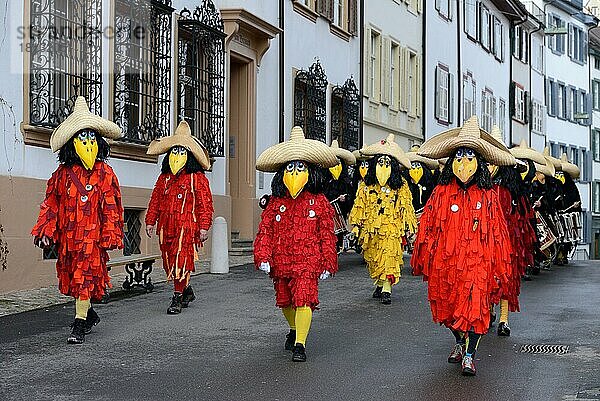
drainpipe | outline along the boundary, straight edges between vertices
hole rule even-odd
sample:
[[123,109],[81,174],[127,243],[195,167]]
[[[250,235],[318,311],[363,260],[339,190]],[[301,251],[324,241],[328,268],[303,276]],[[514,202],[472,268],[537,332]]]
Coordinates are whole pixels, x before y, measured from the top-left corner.
[[285,87],[284,83],[285,81],[285,62],[284,55],[285,41],[284,18],[285,14],[284,5],[285,0],[279,0],[279,26],[280,30],[279,39],[279,107],[279,142],[284,142],[285,138],[284,136],[285,120],[284,116],[285,112],[285,95],[284,91]]
[[364,59],[365,45],[364,47],[365,39],[365,28],[364,30],[365,22],[365,0],[360,0],[360,18],[359,22],[360,52],[359,75],[360,75],[359,82],[359,91],[360,95],[359,110],[359,133],[360,131],[359,140],[359,149],[363,147],[364,139],[364,114],[364,103],[364,79],[365,81],[364,72]]

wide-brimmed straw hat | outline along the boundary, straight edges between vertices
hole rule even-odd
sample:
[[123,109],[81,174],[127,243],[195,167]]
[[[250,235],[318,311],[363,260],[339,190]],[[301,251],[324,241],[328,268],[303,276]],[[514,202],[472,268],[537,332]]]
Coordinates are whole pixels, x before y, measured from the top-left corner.
[[118,125],[112,122],[90,112],[86,99],[82,96],[78,96],[76,100],[71,114],[55,129],[50,138],[50,143],[52,152],[58,152],[74,135],[83,130],[93,130],[104,138],[113,139],[117,139],[123,136],[122,132]]
[[535,163],[543,165],[545,164],[545,160],[544,155],[532,148],[528,147],[525,139],[522,139],[521,144],[510,149],[510,151],[513,155],[515,157],[519,159],[524,159],[533,161]]
[[581,174],[580,168],[576,165],[568,161],[568,159],[566,153],[563,153],[560,160],[561,160],[561,165],[562,171],[570,175],[572,179],[576,179],[580,177],[580,172]]
[[343,161],[348,165],[352,165],[356,164],[356,158],[353,153],[343,148],[340,148],[337,140],[333,140],[330,147],[336,155],[337,157]]
[[489,163],[500,166],[511,166],[516,164],[515,158],[506,149],[505,145],[495,139],[488,133],[480,128],[477,117],[473,116],[461,127],[448,130],[437,135],[426,141],[421,147],[418,153],[423,156],[436,159],[452,156],[458,148],[465,147],[473,149],[484,159]]
[[555,175],[555,170],[554,166],[550,160],[546,159],[544,164],[539,164],[535,162],[534,161],[534,165],[536,169],[536,171],[541,173],[545,175],[545,176],[552,177]]
[[360,162],[361,161],[367,160],[371,158],[370,156],[365,155],[362,153],[362,149],[358,150],[355,150],[352,152],[356,160]]
[[295,126],[292,130],[289,140],[270,147],[263,152],[258,158],[256,164],[256,169],[265,172],[277,172],[283,165],[296,160],[307,162],[323,168],[330,168],[335,166],[340,162],[332,149],[324,143],[319,141],[305,138],[304,133],[301,127]]
[[153,140],[150,144],[147,153],[149,155],[159,155],[167,153],[172,148],[176,146],[181,146],[191,152],[203,169],[208,170],[210,167],[210,162],[208,153],[206,149],[197,138],[193,136],[189,124],[184,120],[180,122],[173,135]]
[[550,146],[546,146],[543,152],[544,157],[554,166],[555,170],[562,171],[562,165],[561,160],[555,157],[551,156],[550,150]]
[[411,162],[419,162],[426,166],[427,168],[432,169],[436,169],[439,165],[438,160],[432,159],[422,156],[417,153],[421,147],[418,145],[413,145],[410,150],[406,155]]
[[412,168],[411,167],[411,163],[405,153],[395,141],[395,134],[389,134],[387,138],[370,145],[362,149],[360,152],[367,156],[383,155],[387,155],[394,158],[401,164],[408,169]]

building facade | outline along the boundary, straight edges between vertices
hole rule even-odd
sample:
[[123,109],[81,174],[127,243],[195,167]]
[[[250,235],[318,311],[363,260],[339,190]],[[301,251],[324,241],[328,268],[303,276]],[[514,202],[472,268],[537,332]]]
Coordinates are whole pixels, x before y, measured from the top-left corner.
[[357,148],[360,143],[360,42],[358,24],[361,6],[359,0],[281,0],[277,2],[230,0],[96,0],[92,1],[26,0],[0,4],[0,16],[5,24],[6,40],[0,42],[0,71],[6,82],[0,88],[5,147],[0,162],[0,223],[3,227],[2,243],[8,246],[7,270],[1,271],[0,292],[55,284],[54,253],[34,249],[29,233],[36,219],[48,178],[58,165],[47,144],[52,131],[69,113],[76,95],[86,95],[92,111],[118,123],[126,137],[113,144],[110,162],[120,181],[125,209],[126,250],[112,255],[157,253],[156,240],[142,235],[145,210],[163,159],[145,155],[150,140],[172,133],[183,117],[210,153],[214,165],[207,173],[213,193],[216,216],[225,216],[231,230],[239,232],[242,238],[253,238],[260,217],[256,199],[270,190],[271,176],[256,172],[254,165],[257,155],[269,146],[285,139],[293,125],[302,125],[309,136],[327,142],[339,137],[344,146]]
[[592,123],[590,127],[591,155],[592,171],[591,194],[590,207],[592,214],[592,226],[590,254],[590,258],[596,259],[600,259],[600,28],[596,27],[589,31],[589,55],[590,85],[592,97]]
[[371,143],[384,138],[391,133],[398,135],[396,141],[403,149],[409,149],[412,145],[423,141],[422,123],[423,107],[423,43],[422,39],[423,21],[423,0],[382,0],[365,2],[364,20],[363,75],[363,129],[365,143]]

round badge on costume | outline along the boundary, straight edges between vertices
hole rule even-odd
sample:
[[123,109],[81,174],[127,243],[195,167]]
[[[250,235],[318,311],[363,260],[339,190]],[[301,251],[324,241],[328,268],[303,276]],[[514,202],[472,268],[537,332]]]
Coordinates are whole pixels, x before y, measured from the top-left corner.
[[310,218],[314,218],[316,215],[315,211],[313,210],[309,210],[309,214],[308,214]]
[[93,188],[91,184],[87,184],[85,188],[87,191],[91,191]]
[[450,208],[452,212],[457,212],[459,210],[459,206],[456,204],[452,204]]
[[482,205],[481,202],[478,201],[476,205],[476,208],[477,210],[481,209]]
[[276,214],[275,220],[278,222],[282,221],[281,220],[281,216],[278,214],[277,216]]
[[285,205],[281,205],[280,208],[280,212],[282,213],[286,211],[286,209]]
[[178,194],[177,197],[178,199],[182,199],[183,197],[183,195],[182,194]]
[[88,201],[88,196],[84,196],[86,195],[82,196],[81,197],[81,201],[84,202],[84,203]]

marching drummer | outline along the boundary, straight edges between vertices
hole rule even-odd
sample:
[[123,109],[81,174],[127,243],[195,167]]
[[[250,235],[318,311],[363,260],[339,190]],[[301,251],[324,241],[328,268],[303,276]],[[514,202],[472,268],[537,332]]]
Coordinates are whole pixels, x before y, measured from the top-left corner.
[[[578,179],[580,175],[580,169],[574,164],[569,162],[564,152],[560,160],[561,164],[561,171],[555,172],[555,178],[561,183],[560,187],[562,192],[562,204],[564,208],[560,212],[561,221],[566,222],[565,233],[567,238],[559,247],[559,249],[555,264],[560,265],[568,265],[568,257],[579,238],[577,227],[570,218],[574,213],[576,217],[582,211],[581,206],[581,199],[580,194],[574,180]],[[576,219],[577,224],[579,224],[577,218]]]
[[352,189],[352,179],[349,174],[348,167],[356,164],[356,159],[352,152],[342,148],[340,148],[337,140],[333,140],[330,148],[336,155],[338,159],[338,164],[324,172],[324,176],[326,177],[323,189],[323,193],[332,204],[336,213],[334,221],[335,225],[335,231],[337,238],[337,248],[339,254],[344,250],[344,236],[348,233],[346,221],[353,204],[355,194]]

